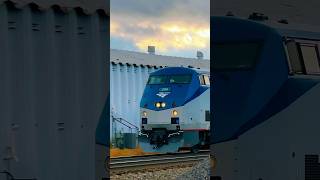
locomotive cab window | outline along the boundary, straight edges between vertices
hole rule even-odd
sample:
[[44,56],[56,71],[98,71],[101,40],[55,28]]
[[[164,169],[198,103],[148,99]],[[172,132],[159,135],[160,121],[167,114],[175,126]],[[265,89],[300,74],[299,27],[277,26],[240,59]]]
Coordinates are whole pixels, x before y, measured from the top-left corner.
[[253,68],[260,54],[262,45],[261,46],[261,42],[224,42],[222,43],[217,43],[213,44],[213,55],[214,53],[213,62],[213,69],[218,70],[236,70],[249,69]]
[[191,83],[192,77],[191,75],[172,75],[171,77],[170,75],[169,82],[172,84],[186,84]]
[[169,83],[172,84],[187,84],[191,83],[192,77],[192,75],[152,75],[154,76],[150,76],[148,80],[148,85],[165,84]]
[[162,84],[166,83],[167,77],[168,76],[150,76],[148,80],[148,83],[146,83],[150,85],[155,84]]

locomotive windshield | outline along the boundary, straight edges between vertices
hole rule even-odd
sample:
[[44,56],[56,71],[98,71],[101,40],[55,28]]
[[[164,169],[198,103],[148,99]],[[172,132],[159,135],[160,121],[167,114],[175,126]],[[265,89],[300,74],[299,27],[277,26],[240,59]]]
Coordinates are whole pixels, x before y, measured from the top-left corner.
[[191,83],[192,77],[192,75],[153,75],[155,76],[150,76],[148,80],[148,85],[159,84],[186,84]]
[[150,76],[147,84],[165,84],[167,80],[167,76]]
[[173,75],[175,76],[170,76],[169,82],[174,84],[178,84],[182,83],[183,84],[190,83],[192,78],[192,76],[190,75]]
[[259,56],[261,49],[261,43],[257,42],[233,42],[229,43],[215,43],[213,46],[213,69],[220,70],[233,69],[237,70],[238,69],[248,69],[253,68]]

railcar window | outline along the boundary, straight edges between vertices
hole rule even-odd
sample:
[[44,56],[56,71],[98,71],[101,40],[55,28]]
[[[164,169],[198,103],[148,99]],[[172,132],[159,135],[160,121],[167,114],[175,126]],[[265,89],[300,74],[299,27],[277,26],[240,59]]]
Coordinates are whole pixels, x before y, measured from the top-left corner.
[[148,83],[146,84],[152,84],[150,85],[155,84],[165,84],[167,79],[167,76],[150,76],[148,80]]
[[316,45],[301,45],[300,48],[301,48],[301,52],[303,59],[307,75],[308,74],[316,74],[320,73],[319,60],[318,58],[317,47]]
[[237,70],[238,69],[248,69],[252,68],[255,64],[257,59],[260,54],[261,48],[262,47],[261,43],[257,42],[229,42],[227,43],[215,43],[213,46],[213,69],[220,70],[233,69]]
[[191,75],[174,75],[170,76],[169,82],[174,84],[178,83],[176,84],[184,84],[191,83],[192,77]]

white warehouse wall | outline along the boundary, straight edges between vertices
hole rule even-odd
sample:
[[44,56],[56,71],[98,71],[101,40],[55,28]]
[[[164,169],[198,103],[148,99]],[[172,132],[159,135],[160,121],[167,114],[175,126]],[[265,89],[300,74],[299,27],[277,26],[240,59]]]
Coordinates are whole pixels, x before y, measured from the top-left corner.
[[[148,78],[149,74],[156,69],[153,67],[148,67],[144,66],[144,67],[139,66],[137,67],[130,65],[111,64],[110,67],[110,114],[117,118],[122,118],[139,127],[139,119],[140,115],[139,114],[140,100],[142,96],[144,88]],[[119,130],[122,130],[122,132],[130,132],[130,129],[124,126],[118,126]],[[110,120],[112,124],[112,119],[110,119]]]

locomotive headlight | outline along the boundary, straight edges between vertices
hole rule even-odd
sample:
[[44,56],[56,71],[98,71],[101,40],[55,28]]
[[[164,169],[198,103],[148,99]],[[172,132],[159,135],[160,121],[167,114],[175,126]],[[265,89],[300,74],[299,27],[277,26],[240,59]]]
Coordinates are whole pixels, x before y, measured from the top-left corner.
[[161,103],[158,102],[154,105],[158,108],[162,107],[161,106]]
[[164,102],[163,103],[162,101],[161,106],[163,109],[166,105],[166,103]]
[[147,117],[147,112],[145,111],[143,111],[142,115],[143,117]]
[[177,110],[173,110],[172,113],[173,116],[177,116],[178,115],[178,111]]

